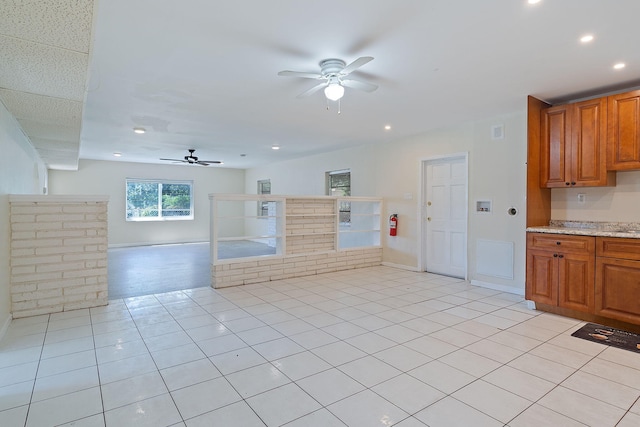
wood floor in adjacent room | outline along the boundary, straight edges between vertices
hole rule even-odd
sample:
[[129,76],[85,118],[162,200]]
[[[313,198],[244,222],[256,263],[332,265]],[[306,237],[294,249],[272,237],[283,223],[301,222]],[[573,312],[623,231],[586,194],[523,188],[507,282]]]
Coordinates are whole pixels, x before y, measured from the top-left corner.
[[[211,282],[210,262],[210,242],[195,243],[139,246],[134,247],[112,248],[108,250],[108,283],[109,299],[119,299],[210,286]],[[218,251],[218,259],[240,258],[242,257],[272,255],[276,252],[275,248],[262,243],[246,241],[219,242]]]
[[168,245],[156,245],[116,248],[108,249],[108,294],[110,300],[140,296],[208,286],[211,284],[209,242]]

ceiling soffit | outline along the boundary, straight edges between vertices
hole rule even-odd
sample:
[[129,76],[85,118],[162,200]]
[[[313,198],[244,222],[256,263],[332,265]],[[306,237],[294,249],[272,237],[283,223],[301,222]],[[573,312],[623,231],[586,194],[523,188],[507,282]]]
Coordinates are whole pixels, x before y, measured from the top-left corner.
[[92,0],[40,0],[36,2],[8,1],[0,3],[0,56],[3,60],[0,64],[0,99],[10,113],[15,117],[27,136],[49,168],[77,169],[82,115],[90,52],[94,4]]

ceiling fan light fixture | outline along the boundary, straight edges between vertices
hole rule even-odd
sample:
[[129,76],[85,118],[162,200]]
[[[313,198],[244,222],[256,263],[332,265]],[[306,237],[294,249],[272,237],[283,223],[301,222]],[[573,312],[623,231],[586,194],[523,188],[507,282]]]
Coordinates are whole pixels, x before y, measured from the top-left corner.
[[141,127],[134,127],[133,130],[134,133],[138,134],[142,134],[146,133],[146,129]]
[[337,82],[331,82],[324,90],[325,96],[332,101],[336,101],[342,98],[344,94],[344,87]]

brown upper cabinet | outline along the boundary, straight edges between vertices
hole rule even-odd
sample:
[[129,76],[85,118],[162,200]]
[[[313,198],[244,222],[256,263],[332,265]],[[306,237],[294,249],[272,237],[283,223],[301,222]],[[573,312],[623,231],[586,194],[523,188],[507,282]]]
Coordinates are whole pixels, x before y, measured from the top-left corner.
[[608,99],[608,149],[607,168],[610,170],[627,170],[640,169],[640,90],[609,96]]
[[615,172],[607,171],[607,98],[600,98],[581,102],[550,107],[542,110],[541,121],[540,186],[548,188],[560,187],[565,188],[576,187],[611,186],[615,185]]

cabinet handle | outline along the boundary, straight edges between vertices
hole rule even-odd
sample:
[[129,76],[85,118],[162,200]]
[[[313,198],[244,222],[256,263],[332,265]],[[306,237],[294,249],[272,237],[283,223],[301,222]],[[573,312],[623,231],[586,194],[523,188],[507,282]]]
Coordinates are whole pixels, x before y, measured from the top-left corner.
[[560,241],[556,241],[556,245],[561,245],[561,242]]
[[558,255],[559,258],[563,258],[565,256],[561,255]]
[[571,182],[571,185],[576,185],[576,182]]
[[553,257],[556,258],[558,257],[558,254],[553,254]]
[[565,182],[565,185],[568,186],[571,184],[569,182]]

